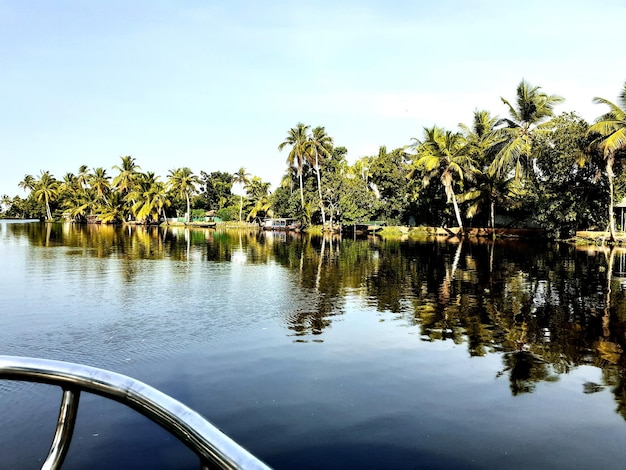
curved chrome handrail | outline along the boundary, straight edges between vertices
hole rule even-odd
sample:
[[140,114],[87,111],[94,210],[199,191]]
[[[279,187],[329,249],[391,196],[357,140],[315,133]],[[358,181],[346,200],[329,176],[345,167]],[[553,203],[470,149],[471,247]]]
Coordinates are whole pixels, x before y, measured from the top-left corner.
[[266,465],[224,434],[199,414],[178,401],[154,388],[127,376],[98,368],[60,361],[0,355],[0,379],[44,383],[59,386],[63,389],[63,394],[57,427],[48,456],[41,469],[56,469],[61,467],[71,441],[81,391],[92,393],[123,403],[160,425],[177,437],[199,456],[202,468],[245,469],[270,469]]

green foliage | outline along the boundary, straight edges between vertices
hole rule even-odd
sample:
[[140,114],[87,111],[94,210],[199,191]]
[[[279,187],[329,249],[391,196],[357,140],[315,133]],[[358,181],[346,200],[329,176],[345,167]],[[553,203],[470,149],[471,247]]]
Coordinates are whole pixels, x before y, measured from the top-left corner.
[[232,203],[232,196],[233,174],[220,171],[214,171],[209,174],[201,170],[200,175],[200,198],[203,200],[202,203],[207,210],[218,210]]
[[238,220],[239,208],[237,205],[232,205],[218,210],[215,215],[220,218],[225,222],[229,221]]
[[376,219],[386,220],[389,225],[396,225],[401,224],[404,220],[405,211],[407,206],[407,174],[409,173],[408,162],[408,154],[401,148],[396,149],[391,152],[387,152],[386,147],[381,145],[378,156],[371,158],[370,166],[368,171],[369,179],[376,189],[378,193],[379,204]]
[[550,131],[537,136],[535,142],[535,153],[537,157],[537,181],[532,190],[538,196],[534,211],[534,219],[542,226],[560,236],[569,236],[577,229],[586,229],[601,222],[598,218],[607,202],[606,191],[601,184],[596,183],[596,176],[602,171],[597,161],[584,164],[586,156],[585,151],[591,142],[587,135],[588,125],[583,119],[574,113],[566,113],[550,120]]

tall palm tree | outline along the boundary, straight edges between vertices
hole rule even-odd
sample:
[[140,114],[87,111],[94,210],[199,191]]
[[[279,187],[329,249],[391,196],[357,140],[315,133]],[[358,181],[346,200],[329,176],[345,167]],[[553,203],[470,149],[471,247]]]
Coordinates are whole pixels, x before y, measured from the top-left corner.
[[617,153],[623,152],[626,148],[626,81],[624,86],[618,97],[618,105],[606,99],[598,97],[593,98],[593,103],[606,105],[609,107],[609,111],[597,119],[595,123],[589,127],[588,133],[598,135],[594,142],[602,153],[605,160],[607,177],[609,184],[609,228],[611,241],[615,241],[614,195],[614,176],[613,167],[615,159]]
[[306,157],[307,143],[309,139],[308,131],[311,127],[302,123],[297,123],[296,127],[290,129],[287,133],[287,138],[278,146],[278,150],[281,151],[287,146],[291,146],[291,150],[288,156],[287,161],[288,164],[297,168],[297,173],[299,181],[301,200],[301,204],[303,208],[305,207],[303,189],[303,167],[306,162]]
[[239,221],[242,222],[243,198],[243,193],[246,188],[251,182],[249,172],[248,174],[243,166],[237,172],[233,174],[233,185],[237,185],[241,186],[240,201]]
[[186,214],[186,222],[189,223],[191,214],[191,206],[190,202],[191,196],[198,190],[196,185],[200,184],[200,179],[195,175],[189,167],[183,167],[169,171],[168,182],[169,189],[180,196],[185,198],[187,211]]
[[498,173],[491,164],[494,156],[493,151],[498,140],[496,127],[500,121],[497,116],[492,116],[488,110],[475,110],[471,126],[461,123],[459,125],[465,141],[465,150],[477,167],[471,188],[459,197],[459,201],[470,203],[467,209],[467,217],[472,218],[479,212],[482,204],[487,204],[489,208],[489,221],[493,232],[495,228],[495,204],[505,198],[504,194],[509,194],[513,180],[507,175]]
[[46,220],[52,220],[52,216],[50,207],[50,203],[56,199],[58,192],[59,182],[47,171],[42,171],[40,177],[35,181],[34,188],[34,195],[38,201],[45,202],[46,212]]
[[417,158],[414,163],[414,168],[409,176],[413,176],[416,170],[420,171],[426,185],[434,177],[439,176],[449,203],[452,203],[459,228],[463,232],[463,224],[454,187],[456,182],[462,182],[464,178],[472,178],[475,169],[475,165],[467,150],[463,137],[460,133],[454,133],[434,126],[430,128],[424,128],[424,141],[414,139],[415,143],[411,146],[417,150]]
[[549,95],[540,91],[542,87],[532,86],[523,79],[517,87],[516,107],[512,105],[509,101],[501,97],[502,102],[508,107],[510,118],[500,119],[497,124],[503,126],[498,130],[499,138],[495,148],[496,154],[492,164],[492,169],[497,175],[502,175],[514,170],[516,179],[529,174],[532,169],[532,155],[533,135],[538,129],[542,122],[554,115],[554,107],[565,100],[557,95]]
[[320,172],[320,162],[331,156],[333,145],[333,140],[326,132],[324,127],[320,126],[313,129],[311,137],[308,140],[305,145],[307,158],[315,170],[317,177],[318,189],[323,226],[326,226],[326,220],[324,207],[324,203],[322,195],[322,188]]

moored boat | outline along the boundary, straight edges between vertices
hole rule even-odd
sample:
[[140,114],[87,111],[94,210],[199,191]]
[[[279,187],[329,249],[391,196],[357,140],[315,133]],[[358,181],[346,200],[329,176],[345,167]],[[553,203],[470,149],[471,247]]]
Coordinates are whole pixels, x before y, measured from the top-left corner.
[[261,223],[261,228],[264,230],[295,231],[299,231],[301,227],[300,221],[294,218],[265,218]]

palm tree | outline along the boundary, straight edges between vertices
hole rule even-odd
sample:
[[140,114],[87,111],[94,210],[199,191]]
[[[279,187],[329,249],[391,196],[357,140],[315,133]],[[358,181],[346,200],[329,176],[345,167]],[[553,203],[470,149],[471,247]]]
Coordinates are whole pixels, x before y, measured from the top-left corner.
[[30,174],[26,174],[21,182],[18,183],[18,187],[20,187],[24,189],[24,191],[31,191],[34,189],[36,181],[34,177]]
[[251,200],[253,207],[247,217],[248,220],[253,219],[260,214],[267,214],[271,207],[271,201],[269,195],[270,182],[263,182],[260,177],[254,176],[247,187],[247,193]]
[[102,199],[106,204],[107,201],[107,195],[110,191],[110,184],[109,177],[106,173],[106,169],[99,167],[94,169],[92,174],[88,176],[88,181],[91,187],[96,193],[98,198]]
[[135,158],[128,156],[121,157],[122,162],[120,166],[113,166],[112,168],[119,171],[118,175],[112,181],[113,185],[124,195],[131,191],[138,178],[140,167],[135,162]]
[[0,199],[0,213],[4,211],[8,211],[10,208],[12,204],[11,197],[6,194],[4,194]]
[[52,216],[50,207],[50,203],[56,199],[58,192],[59,182],[47,171],[42,171],[39,179],[35,181],[34,188],[34,195],[38,201],[42,201],[45,202],[46,212],[46,220],[52,220]]
[[243,198],[243,193],[246,188],[251,182],[249,173],[246,173],[245,167],[241,167],[237,172],[233,174],[233,185],[240,185],[241,187],[240,200],[240,204],[239,221],[242,222]]
[[499,141],[495,145],[495,157],[492,163],[492,171],[499,175],[503,175],[514,170],[516,179],[529,174],[532,169],[532,155],[533,135],[541,124],[546,119],[554,115],[553,108],[565,100],[557,95],[548,95],[540,91],[541,87],[537,86],[533,87],[523,79],[517,87],[517,94],[516,107],[504,98],[501,97],[502,102],[508,107],[510,118],[500,119],[497,124],[505,126],[498,130]]
[[607,99],[596,97],[592,100],[596,104],[603,104],[609,106],[609,111],[597,119],[595,123],[589,127],[588,133],[598,135],[594,142],[601,151],[605,160],[607,177],[609,184],[609,228],[611,241],[615,241],[615,236],[614,199],[614,176],[613,167],[616,154],[626,149],[626,81],[624,86],[618,97],[618,104],[613,103]]
[[90,188],[86,188],[79,191],[71,191],[63,201],[63,206],[65,209],[64,216],[69,217],[72,221],[77,222],[85,221],[86,217],[94,215],[99,206],[99,200],[94,190]]
[[425,140],[412,139],[416,142],[412,145],[417,151],[417,159],[409,176],[412,177],[416,170],[420,170],[426,185],[434,177],[439,176],[445,192],[448,202],[453,204],[455,214],[460,231],[463,232],[463,225],[454,186],[457,180],[461,182],[467,177],[471,178],[475,169],[475,165],[467,150],[462,134],[444,130],[435,126],[431,128],[424,128]]
[[[165,216],[164,209],[172,203],[167,196],[167,187],[164,183],[157,180],[159,178],[149,178],[145,183],[144,190],[139,198],[137,198],[137,202],[133,206],[133,211],[137,220],[144,220],[149,221],[154,220],[158,221],[160,217]],[[154,175],[149,173],[149,175]]]
[[287,138],[278,146],[278,150],[281,151],[287,146],[291,146],[292,148],[288,156],[287,161],[288,164],[297,168],[297,174],[299,178],[299,182],[301,199],[301,204],[303,208],[305,207],[303,191],[303,167],[306,161],[306,153],[307,143],[309,139],[308,132],[311,127],[302,123],[298,123],[295,127],[290,129],[287,133]]
[[320,172],[320,162],[324,159],[330,157],[333,146],[333,140],[325,131],[325,127],[319,126],[312,130],[312,135],[308,140],[305,145],[308,160],[315,170],[317,177],[318,189],[323,226],[327,225],[326,224],[324,205],[322,194],[322,188]]
[[89,184],[89,169],[87,165],[81,165],[79,168],[77,178],[77,183],[79,187],[83,189],[87,187]]
[[459,126],[468,146],[467,150],[472,156],[475,162],[483,167],[490,164],[494,146],[497,142],[496,131],[496,127],[500,119],[496,116],[492,116],[489,111],[483,110],[475,110],[472,124],[471,126],[461,123]]
[[118,192],[111,192],[107,202],[101,205],[99,209],[98,219],[103,223],[121,223],[124,219],[124,208],[121,194]]
[[489,223],[492,230],[492,234],[495,238],[495,211],[496,203],[502,203],[518,195],[519,189],[519,181],[512,177],[507,178],[499,176],[488,168],[485,171],[477,172],[474,178],[474,182],[469,190],[459,196],[459,202],[468,202],[467,213],[467,217],[472,218],[481,211],[481,206],[486,205],[489,207]]
[[186,214],[186,222],[189,223],[191,214],[190,196],[197,191],[196,185],[200,183],[199,178],[195,175],[189,167],[183,167],[174,170],[170,170],[168,178],[168,183],[169,189],[180,196],[185,198],[187,211]]

